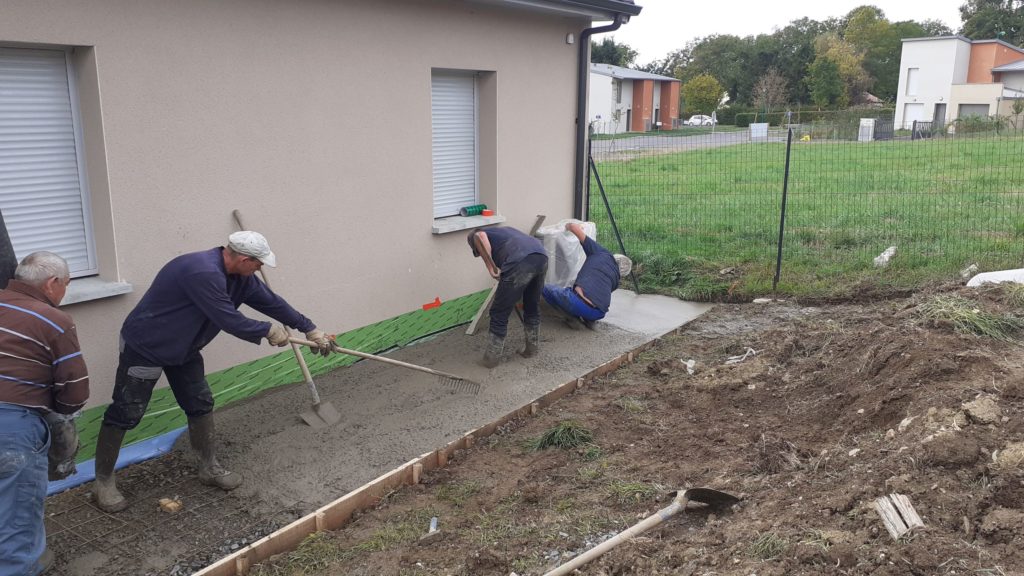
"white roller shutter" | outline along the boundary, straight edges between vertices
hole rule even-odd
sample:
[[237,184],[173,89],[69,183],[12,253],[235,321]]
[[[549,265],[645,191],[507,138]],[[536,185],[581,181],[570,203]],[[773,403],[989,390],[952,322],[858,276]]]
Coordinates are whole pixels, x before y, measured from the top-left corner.
[[458,214],[460,208],[478,203],[477,184],[478,178],[477,155],[477,102],[475,74],[435,71],[432,75],[432,147],[433,169],[433,218],[439,218]]
[[57,253],[66,259],[74,276],[95,274],[96,267],[91,238],[91,224],[82,168],[80,140],[78,134],[73,83],[69,82],[69,70],[64,50],[43,50],[0,47],[0,207],[16,254],[19,259],[37,250],[46,250]]

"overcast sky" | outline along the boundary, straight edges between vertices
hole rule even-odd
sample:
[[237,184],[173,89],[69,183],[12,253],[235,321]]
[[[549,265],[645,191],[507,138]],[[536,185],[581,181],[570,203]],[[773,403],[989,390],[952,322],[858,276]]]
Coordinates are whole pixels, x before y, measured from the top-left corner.
[[644,64],[663,57],[694,39],[714,34],[730,34],[740,36],[768,34],[796,19],[806,17],[816,20],[842,16],[857,6],[871,4],[883,10],[889,21],[935,19],[945,23],[956,32],[960,27],[959,7],[965,0],[811,0],[735,0],[718,4],[714,2],[690,2],[683,0],[635,0],[643,9],[641,14],[611,34],[617,42],[628,44],[639,53],[635,64]]

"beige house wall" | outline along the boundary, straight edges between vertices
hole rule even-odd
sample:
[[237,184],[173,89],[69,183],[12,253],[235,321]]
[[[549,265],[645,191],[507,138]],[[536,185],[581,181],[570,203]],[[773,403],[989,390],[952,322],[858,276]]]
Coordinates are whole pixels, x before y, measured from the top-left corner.
[[[453,0],[293,0],[174,0],[4,0],[0,22],[0,46],[73,46],[101,278],[133,283],[132,294],[66,306],[75,319],[92,376],[92,405],[110,402],[119,326],[164,263],[175,255],[222,245],[233,228],[231,209],[241,209],[249,227],[265,233],[278,257],[278,268],[267,270],[275,289],[326,331],[342,332],[412,310],[438,296],[444,301],[489,287],[491,280],[466,247],[464,233],[432,235],[431,69],[438,68],[484,71],[481,88],[481,190],[514,227],[529,228],[537,214],[546,214],[549,222],[571,216],[577,45],[565,41],[591,24],[586,20]],[[205,350],[208,373],[278,351],[223,335]]]
[[988,84],[964,84],[952,86],[949,106],[947,112],[949,119],[959,118],[959,105],[964,104],[989,104],[989,115],[996,114],[996,105],[1002,94],[1003,87],[1002,83],[992,83]]

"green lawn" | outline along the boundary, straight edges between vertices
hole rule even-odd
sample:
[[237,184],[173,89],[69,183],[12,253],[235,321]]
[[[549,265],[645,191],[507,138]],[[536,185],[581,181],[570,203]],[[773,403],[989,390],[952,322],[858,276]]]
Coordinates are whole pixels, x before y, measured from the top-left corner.
[[[839,298],[890,290],[913,289],[927,283],[954,278],[965,266],[976,262],[982,271],[1021,266],[1024,259],[1024,138],[1019,135],[1000,138],[967,138],[865,143],[847,142],[793,142],[779,293],[804,297]],[[642,288],[697,299],[748,298],[770,293],[775,267],[785,160],[785,144],[762,143],[703,149],[617,161],[598,162],[598,168],[626,246],[639,264]],[[616,245],[596,183],[592,182],[590,218],[598,223],[602,242],[609,247]],[[898,252],[888,269],[875,268],[871,260],[892,244]]]

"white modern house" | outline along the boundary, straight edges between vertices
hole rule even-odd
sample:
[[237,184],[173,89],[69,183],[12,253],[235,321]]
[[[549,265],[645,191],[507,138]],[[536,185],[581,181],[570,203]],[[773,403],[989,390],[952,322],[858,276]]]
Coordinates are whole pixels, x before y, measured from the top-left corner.
[[681,83],[678,79],[607,64],[595,64],[590,66],[590,84],[588,104],[588,119],[595,133],[644,132],[659,129],[672,129],[679,117],[679,97]]
[[1000,40],[972,40],[960,35],[952,36],[903,39],[895,118],[896,127],[909,128],[916,122],[948,123],[955,119],[970,116],[1011,115],[1014,100],[1024,98],[1024,50]]

